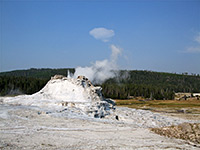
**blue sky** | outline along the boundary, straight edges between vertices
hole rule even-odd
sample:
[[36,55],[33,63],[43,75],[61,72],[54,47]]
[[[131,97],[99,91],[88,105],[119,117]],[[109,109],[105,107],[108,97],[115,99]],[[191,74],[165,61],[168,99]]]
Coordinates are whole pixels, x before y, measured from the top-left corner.
[[[200,0],[167,0],[163,1],[159,0],[144,1],[124,0],[110,1],[100,0],[96,1],[88,0],[87,1],[81,0],[77,1],[63,0],[56,1],[52,0],[28,1],[7,1],[1,0],[0,5],[1,12],[0,21],[0,72],[20,69],[37,68],[68,68],[80,66],[88,66],[97,60],[108,59],[111,54],[110,45],[114,44],[124,50],[119,58],[118,63],[121,69],[146,70],[179,73],[187,72],[200,74]],[[95,28],[103,28],[114,31],[114,35],[106,42],[93,37],[89,32]]]

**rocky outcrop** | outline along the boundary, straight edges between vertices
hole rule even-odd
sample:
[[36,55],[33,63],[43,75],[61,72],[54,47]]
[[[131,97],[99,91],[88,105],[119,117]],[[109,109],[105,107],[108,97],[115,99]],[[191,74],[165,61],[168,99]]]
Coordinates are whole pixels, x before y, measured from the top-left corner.
[[66,77],[62,75],[56,75],[52,77],[51,76],[51,80],[58,79],[62,79]]

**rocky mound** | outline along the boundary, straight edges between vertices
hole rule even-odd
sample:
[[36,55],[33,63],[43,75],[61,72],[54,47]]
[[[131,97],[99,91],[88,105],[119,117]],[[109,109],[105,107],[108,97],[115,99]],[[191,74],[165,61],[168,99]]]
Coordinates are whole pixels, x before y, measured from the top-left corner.
[[192,142],[200,144],[200,123],[183,123],[181,124],[176,126],[172,126],[160,128],[156,128],[150,129],[153,131],[158,134],[163,135],[169,137],[180,138],[178,139],[188,140]]

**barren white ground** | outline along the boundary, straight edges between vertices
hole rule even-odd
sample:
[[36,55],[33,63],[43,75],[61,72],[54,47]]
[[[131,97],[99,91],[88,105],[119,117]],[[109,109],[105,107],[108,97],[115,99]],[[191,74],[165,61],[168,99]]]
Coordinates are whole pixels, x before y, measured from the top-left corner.
[[184,149],[188,150],[199,149],[186,141],[164,137],[155,134],[149,131],[149,130],[146,126],[137,127],[132,122],[132,124],[114,121],[108,121],[105,119],[100,119],[82,118],[65,116],[61,113],[52,113],[46,112],[42,109],[38,107],[28,106],[18,106],[14,105],[0,104],[0,149],[15,149],[19,150],[24,149],[56,149],[85,150],[114,149],[121,150],[128,149],[154,150],[161,149]]

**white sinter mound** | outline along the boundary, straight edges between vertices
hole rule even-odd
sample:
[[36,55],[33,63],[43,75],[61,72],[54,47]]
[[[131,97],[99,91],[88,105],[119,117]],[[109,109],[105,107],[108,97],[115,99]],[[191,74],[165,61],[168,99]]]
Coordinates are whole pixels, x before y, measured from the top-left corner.
[[92,85],[92,84],[88,79],[83,76],[79,76],[77,79],[65,77],[61,75],[55,75],[46,85],[43,89],[36,93],[32,95],[27,95],[19,96],[11,98],[5,98],[4,101],[9,103],[16,104],[16,103],[24,105],[28,105],[44,107],[56,107],[60,106],[77,108],[83,111],[84,113],[92,115],[96,118],[100,118],[105,117],[105,116],[110,114],[110,109],[114,109],[114,105],[115,105],[114,101],[105,99],[102,95],[101,92],[101,87],[96,87]]

